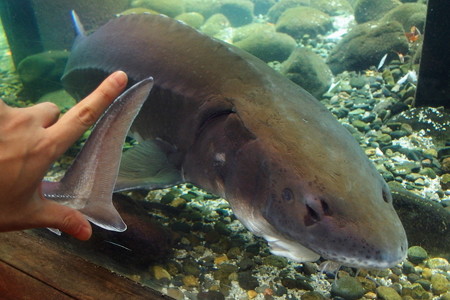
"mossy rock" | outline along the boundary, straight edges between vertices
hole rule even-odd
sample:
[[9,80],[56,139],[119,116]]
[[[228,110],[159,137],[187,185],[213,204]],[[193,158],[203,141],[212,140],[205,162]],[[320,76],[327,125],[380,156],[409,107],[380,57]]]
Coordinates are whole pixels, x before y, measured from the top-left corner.
[[332,0],[334,1],[326,0],[313,0],[315,1],[311,1],[311,7],[319,10],[332,16],[343,15],[349,15],[353,14],[353,8],[347,0]]
[[131,0],[131,8],[145,8],[153,10],[171,17],[174,17],[183,13],[184,11],[184,4],[182,0]]
[[387,53],[399,52],[400,53],[405,53],[409,50],[409,45],[404,33],[402,25],[397,22],[369,22],[354,26],[348,34],[344,36],[330,53],[327,62],[330,68],[334,74],[338,74],[344,71],[361,71],[367,69],[371,66],[377,65],[382,57]]
[[246,38],[235,43],[236,46],[254,55],[262,60],[266,62],[275,61],[283,61],[287,59],[296,46],[295,40],[289,35],[272,31],[261,31],[257,30],[259,31],[255,31]]
[[217,0],[184,0],[185,13],[186,12],[195,12],[199,13],[205,17],[206,19],[217,13],[218,13],[219,3]]
[[292,81],[302,87],[316,97],[322,96],[327,90],[331,84],[333,76],[331,71],[327,65],[320,56],[315,53],[310,49],[306,48],[297,48],[281,66],[281,73],[283,74]]
[[177,16],[178,17],[174,18],[185,23],[194,28],[199,29],[203,24],[205,20],[205,19],[200,13],[194,12],[188,12]]
[[291,8],[294,8],[302,6],[309,6],[310,4],[310,0],[281,0],[269,9],[268,14],[267,13],[270,22],[276,23],[281,15],[287,10]]
[[285,11],[280,17],[276,25],[277,31],[289,34],[290,35],[295,38],[302,38],[305,34],[314,37],[320,34],[324,34],[332,28],[332,21],[330,16],[316,9],[308,7],[299,7],[295,8],[291,8]]
[[426,5],[417,3],[407,3],[399,6],[393,9],[386,14],[381,20],[385,22],[396,21],[402,24],[403,28],[407,32],[409,32],[412,26],[416,27],[422,32],[424,31],[425,21],[426,19],[427,9]]
[[252,0],[252,1],[254,4],[254,14],[257,15],[263,15],[267,14],[268,10],[276,4],[276,1],[274,0]]
[[450,212],[446,210],[443,206],[427,199],[422,198],[415,194],[406,190],[398,182],[389,182],[389,186],[391,190],[393,198],[393,205],[405,229],[407,236],[409,245],[421,245],[431,256],[435,256],[450,259]]
[[243,0],[222,0],[219,7],[218,12],[226,16],[230,22],[233,27],[237,27],[245,25],[251,23],[253,19],[253,12],[254,6],[251,1]]
[[223,30],[231,26],[231,25],[228,19],[225,15],[221,14],[216,14],[209,17],[200,29],[202,32],[210,36],[215,36],[218,34]]
[[56,104],[60,110],[60,111],[64,112],[68,110],[76,104],[76,100],[69,94],[64,90],[62,89],[52,92],[48,93],[42,96],[36,103],[50,102]]
[[35,100],[45,94],[62,88],[60,80],[64,70],[68,57],[70,53],[66,51],[48,51],[28,56],[19,63],[17,70],[20,78],[24,86],[27,96],[34,100]]
[[273,24],[265,23],[253,23],[251,24],[245,25],[240,27],[233,30],[233,43],[234,43],[238,42],[247,38],[256,32],[275,32],[275,27]]
[[378,20],[382,18],[386,13],[402,4],[399,0],[360,0],[357,1],[354,9],[354,13],[355,19],[357,23],[364,23],[370,21]]

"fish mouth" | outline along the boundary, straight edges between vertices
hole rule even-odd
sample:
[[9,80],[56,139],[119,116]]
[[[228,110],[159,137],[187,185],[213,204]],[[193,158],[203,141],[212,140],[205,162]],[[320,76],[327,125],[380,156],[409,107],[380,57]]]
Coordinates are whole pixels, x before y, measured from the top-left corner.
[[[381,258],[380,259],[376,258],[371,258],[333,254],[326,253],[320,254],[325,259],[333,261],[346,266],[355,268],[374,269],[384,269],[393,267],[400,263],[406,259],[406,251],[405,254],[397,255],[393,257]],[[318,251],[319,254],[321,251]]]
[[311,246],[311,249],[317,253],[325,259],[337,262],[343,265],[356,268],[383,269],[393,267],[406,259],[407,251],[407,243],[406,239],[400,239],[394,240],[389,244],[384,241],[379,241],[379,243],[375,241],[368,241],[363,238],[354,238],[356,237],[344,239],[336,238],[335,243],[331,243],[327,245],[319,245]]

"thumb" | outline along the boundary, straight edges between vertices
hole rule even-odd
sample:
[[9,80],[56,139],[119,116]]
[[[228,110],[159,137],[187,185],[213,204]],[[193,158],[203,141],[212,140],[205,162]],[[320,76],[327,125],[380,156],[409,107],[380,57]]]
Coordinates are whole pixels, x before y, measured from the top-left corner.
[[44,227],[56,228],[80,240],[87,240],[91,237],[92,233],[92,228],[90,224],[83,215],[78,211],[74,209],[57,203],[46,199],[46,203],[43,208],[42,218],[43,218],[42,222]]

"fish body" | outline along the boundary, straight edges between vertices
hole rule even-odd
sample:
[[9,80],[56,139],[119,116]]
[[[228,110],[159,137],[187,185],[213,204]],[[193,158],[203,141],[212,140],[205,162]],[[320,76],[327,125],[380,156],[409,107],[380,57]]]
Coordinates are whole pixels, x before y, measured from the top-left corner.
[[255,57],[233,46],[210,38],[187,26],[164,16],[141,14],[118,17],[100,28],[90,35],[77,37],[63,77],[64,86],[75,97],[82,98],[110,73],[118,69],[125,71],[133,83],[149,76],[154,77],[154,86],[131,128],[131,132],[142,143],[124,153],[115,190],[139,188],[161,188],[184,182],[190,182],[227,199],[238,219],[251,231],[267,240],[273,253],[299,261],[315,261],[321,256],[349,266],[379,268],[389,267],[404,259],[407,247],[406,235],[393,206],[389,188],[354,139],[323,105],[303,89],[282,76]]

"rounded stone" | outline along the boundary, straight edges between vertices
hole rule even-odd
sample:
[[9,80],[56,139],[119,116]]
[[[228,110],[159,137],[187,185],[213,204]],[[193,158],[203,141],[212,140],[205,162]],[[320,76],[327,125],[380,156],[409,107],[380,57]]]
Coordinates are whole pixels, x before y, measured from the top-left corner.
[[415,264],[418,264],[422,262],[426,259],[428,258],[428,254],[426,250],[423,248],[419,246],[413,246],[409,248],[407,252],[407,256],[409,261]]
[[252,290],[256,289],[259,285],[259,283],[256,277],[253,276],[251,271],[244,271],[246,272],[242,272],[238,273],[238,282],[240,287],[246,290]]
[[316,97],[320,97],[327,91],[331,84],[333,79],[332,73],[328,66],[318,54],[314,53],[311,49],[305,48],[296,48],[291,54],[288,59],[281,64],[280,72],[292,81],[302,87]]
[[279,1],[269,9],[268,14],[269,21],[275,23],[284,12],[289,9],[301,6],[309,6],[310,4],[310,0],[283,0]]
[[175,19],[183,22],[194,28],[199,29],[203,24],[205,19],[204,18],[202,15],[196,12],[189,12],[185,13],[178,15]]
[[376,288],[377,296],[379,299],[388,300],[402,300],[402,297],[398,294],[396,290],[390,287],[384,286],[380,286]]
[[433,294],[438,295],[446,293],[449,289],[449,282],[447,278],[444,275],[440,274],[433,274],[431,278],[431,286]]
[[374,20],[377,20],[381,18],[389,11],[396,7],[401,5],[401,2],[397,0],[379,0],[375,1],[371,0],[359,0],[355,6],[354,13],[355,19],[357,23],[363,23]]
[[287,259],[284,257],[277,256],[273,255],[270,255],[263,258],[263,264],[273,266],[279,268],[285,268],[287,265]]
[[219,6],[218,12],[226,16],[232,25],[233,27],[237,27],[245,25],[251,23],[253,19],[253,13],[254,5],[251,1],[245,0],[223,0],[219,2],[220,8]]
[[345,299],[349,299],[349,300],[361,298],[365,293],[364,289],[360,282],[354,277],[347,276],[338,279],[332,284],[331,293],[332,295],[341,297]]
[[266,62],[275,61],[283,61],[287,59],[296,46],[295,40],[287,34],[283,33],[275,32],[271,30],[259,30],[257,29],[250,34],[245,38],[233,44]]
[[323,295],[318,292],[314,291],[308,291],[301,296],[301,300],[324,300],[326,299]]
[[290,35],[295,38],[302,38],[305,34],[314,37],[320,34],[324,34],[332,28],[332,22],[330,16],[316,9],[308,7],[297,7],[286,10],[280,17],[276,25],[277,31],[289,34]]
[[442,258],[431,258],[427,260],[427,266],[432,269],[438,269],[445,270],[449,269],[449,263],[446,259]]

